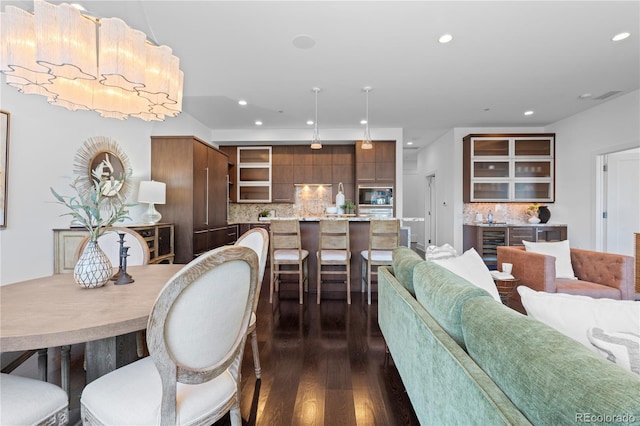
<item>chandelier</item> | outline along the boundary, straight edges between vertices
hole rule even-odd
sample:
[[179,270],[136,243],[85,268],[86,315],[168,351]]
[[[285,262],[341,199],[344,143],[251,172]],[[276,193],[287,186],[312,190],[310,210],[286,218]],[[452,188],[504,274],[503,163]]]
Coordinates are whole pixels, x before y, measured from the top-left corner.
[[365,86],[362,90],[366,92],[366,116],[365,121],[366,119],[364,134],[361,147],[363,149],[372,149],[373,147],[369,127],[369,93],[373,88],[369,86]]
[[318,93],[322,90],[316,87],[311,90],[315,93],[315,114],[314,129],[312,139],[311,148],[316,150],[322,148],[322,144],[319,135],[317,114],[318,110],[317,103],[317,99]]
[[179,60],[168,46],[157,46],[149,42],[143,32],[130,28],[125,22],[117,18],[96,18],[84,15],[76,8],[68,4],[53,5],[42,0],[34,0],[34,10],[33,14],[16,7],[7,5],[4,12],[0,13],[1,22],[0,72],[5,74],[7,84],[26,94],[34,94],[45,96],[50,104],[64,107],[71,111],[82,110],[94,110],[104,117],[125,119],[130,116],[149,121],[163,121],[166,116],[175,117],[181,112],[184,74],[179,68]]

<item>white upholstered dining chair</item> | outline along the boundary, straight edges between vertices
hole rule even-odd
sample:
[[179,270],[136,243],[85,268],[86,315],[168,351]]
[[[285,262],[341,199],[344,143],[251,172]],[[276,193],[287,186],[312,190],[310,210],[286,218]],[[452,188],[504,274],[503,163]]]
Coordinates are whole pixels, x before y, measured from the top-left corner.
[[254,305],[252,311],[248,331],[252,348],[256,378],[261,379],[261,369],[259,356],[256,326],[257,318],[256,313],[266,265],[269,245],[269,235],[265,228],[260,227],[256,227],[242,234],[235,244],[241,246],[248,247],[254,250],[258,257],[259,265],[259,274],[257,288],[256,288]]
[[69,419],[68,402],[68,396],[61,388],[53,384],[42,381],[10,374],[1,373],[0,378],[0,425],[48,425],[55,426],[68,424]]
[[258,277],[258,258],[251,248],[236,246],[224,246],[205,253],[189,263],[169,280],[158,296],[150,313],[147,328],[147,340],[150,356],[115,370],[91,382],[84,388],[81,398],[81,417],[84,425],[137,425],[160,424],[165,425],[212,424],[230,411],[232,425],[241,426],[240,399],[240,370]]
[[[111,227],[98,238],[98,244],[111,262],[114,268],[118,268],[120,261],[120,233],[124,233],[124,246],[129,247],[127,261],[127,265],[131,266],[136,265],[147,265],[150,259],[150,251],[147,243],[141,235],[130,229],[123,227]],[[89,239],[88,236],[81,241],[78,247],[76,258],[80,257]]]

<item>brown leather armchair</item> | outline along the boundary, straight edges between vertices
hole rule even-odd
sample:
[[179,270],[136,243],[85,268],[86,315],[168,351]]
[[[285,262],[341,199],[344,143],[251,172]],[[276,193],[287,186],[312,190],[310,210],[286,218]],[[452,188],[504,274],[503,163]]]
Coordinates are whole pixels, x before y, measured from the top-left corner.
[[[571,248],[571,261],[574,272],[578,280],[556,278],[555,257],[526,251],[523,246],[497,247],[497,260],[499,265],[505,262],[513,264],[512,274],[520,280],[519,285],[525,285],[537,291],[583,295],[595,298],[606,298],[628,300],[634,300],[635,295],[634,282],[634,258],[629,256]],[[511,306],[523,312],[518,292],[514,291],[511,297]]]

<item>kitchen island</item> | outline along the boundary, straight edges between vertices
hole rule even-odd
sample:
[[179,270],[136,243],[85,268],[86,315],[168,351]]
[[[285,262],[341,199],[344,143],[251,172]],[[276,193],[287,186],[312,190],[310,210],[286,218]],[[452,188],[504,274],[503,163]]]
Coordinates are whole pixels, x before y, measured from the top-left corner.
[[[369,230],[369,223],[372,218],[353,216],[340,217],[334,216],[323,216],[319,217],[304,217],[276,218],[280,219],[296,219],[300,221],[301,240],[302,248],[309,251],[308,267],[310,292],[316,293],[317,289],[317,259],[316,254],[319,243],[319,221],[326,219],[338,219],[345,218],[349,220],[349,233],[351,253],[351,291],[356,292],[361,290],[361,250],[368,250]],[[346,299],[346,285],[342,282],[334,282],[323,284],[323,293],[335,293]],[[241,224],[249,227],[262,226],[267,228],[271,218],[266,217],[250,224]],[[403,245],[409,245],[409,227],[401,227],[401,241]],[[246,233],[245,226],[241,226],[239,234]],[[265,275],[265,281],[269,280],[269,271]],[[290,287],[285,285],[285,290]]]

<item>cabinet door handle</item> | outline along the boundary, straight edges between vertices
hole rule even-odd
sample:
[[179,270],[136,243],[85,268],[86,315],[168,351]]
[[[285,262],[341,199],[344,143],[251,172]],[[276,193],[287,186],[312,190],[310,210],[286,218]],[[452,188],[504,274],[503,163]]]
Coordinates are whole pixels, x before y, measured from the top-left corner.
[[209,224],[209,174],[209,170],[208,166],[205,170],[206,179],[205,184],[205,219],[204,224],[207,225]]

